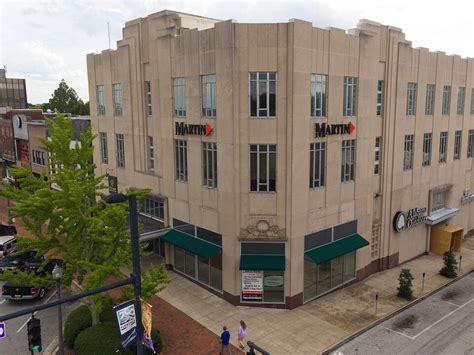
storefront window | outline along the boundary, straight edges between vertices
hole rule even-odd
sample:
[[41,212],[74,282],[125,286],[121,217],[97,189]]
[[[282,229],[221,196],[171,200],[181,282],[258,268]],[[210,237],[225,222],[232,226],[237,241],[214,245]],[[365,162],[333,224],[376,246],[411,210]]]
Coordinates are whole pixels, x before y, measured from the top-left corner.
[[175,246],[174,251],[175,258],[174,263],[174,268],[179,271],[184,272],[184,251],[181,249]]
[[351,280],[355,277],[355,251],[353,251],[343,256],[343,261],[344,265],[343,270],[343,282],[345,282]]
[[284,271],[265,271],[263,279],[263,301],[269,303],[275,303],[284,302]]
[[201,257],[198,257],[198,280],[203,283],[205,284],[209,284],[210,270],[209,263],[209,259]]
[[195,260],[196,256],[193,254],[192,254],[185,252],[185,273],[189,276],[193,278],[196,278],[196,265]]
[[333,288],[338,286],[343,283],[342,282],[343,276],[342,278],[343,268],[343,257],[338,257],[332,260],[331,261],[331,288]]
[[219,253],[215,255],[210,259],[210,286],[215,289],[220,290],[222,290],[222,253]]
[[309,257],[305,255],[304,262],[304,301],[314,298],[316,296],[317,280],[317,265]]
[[327,291],[331,288],[331,262],[329,261],[324,263],[323,263],[318,266],[318,277],[317,294],[319,295]]

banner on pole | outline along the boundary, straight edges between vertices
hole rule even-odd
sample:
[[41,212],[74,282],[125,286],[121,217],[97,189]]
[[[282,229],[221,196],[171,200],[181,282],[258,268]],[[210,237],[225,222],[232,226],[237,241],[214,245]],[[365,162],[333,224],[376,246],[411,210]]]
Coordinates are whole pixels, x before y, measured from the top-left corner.
[[137,335],[136,322],[136,315],[135,304],[134,300],[130,300],[113,307],[116,312],[119,327],[121,342],[121,347],[124,348],[136,340]]

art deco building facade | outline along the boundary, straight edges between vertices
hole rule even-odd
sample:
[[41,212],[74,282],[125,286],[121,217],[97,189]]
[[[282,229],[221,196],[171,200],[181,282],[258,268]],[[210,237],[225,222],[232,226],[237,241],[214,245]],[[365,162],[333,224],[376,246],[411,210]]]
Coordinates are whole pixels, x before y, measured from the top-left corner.
[[474,60],[413,47],[400,29],[362,19],[354,30],[321,29],[299,20],[273,24],[247,24],[215,20],[166,10],[126,23],[116,49],[87,56],[92,128],[97,137],[94,155],[98,174],[107,174],[114,188],[150,188],[153,192],[141,203],[141,217],[146,223],[143,238],[152,241],[155,249],[172,269],[235,304],[265,305],[292,308],[342,286],[431,251],[438,253],[449,247],[459,251],[461,239],[474,228],[474,210],[471,205],[472,159],[474,144]]

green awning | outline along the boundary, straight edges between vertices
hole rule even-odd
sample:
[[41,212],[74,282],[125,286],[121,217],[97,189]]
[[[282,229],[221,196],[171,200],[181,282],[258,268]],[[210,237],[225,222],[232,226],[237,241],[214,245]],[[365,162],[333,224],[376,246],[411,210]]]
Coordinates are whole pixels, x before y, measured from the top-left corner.
[[255,255],[243,254],[240,258],[240,270],[285,270],[285,255]]
[[210,258],[216,254],[221,251],[221,247],[201,239],[175,229],[172,229],[160,238],[168,243],[179,247],[189,252],[205,258]]
[[318,265],[363,247],[367,246],[370,243],[357,233],[356,233],[349,236],[331,243],[306,251],[305,254],[311,258]]

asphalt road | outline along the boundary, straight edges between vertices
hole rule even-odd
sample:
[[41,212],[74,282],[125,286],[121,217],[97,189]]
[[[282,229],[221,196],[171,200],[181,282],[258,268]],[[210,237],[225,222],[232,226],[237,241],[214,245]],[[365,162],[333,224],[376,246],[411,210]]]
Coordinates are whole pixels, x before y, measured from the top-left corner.
[[[13,319],[6,322],[6,338],[0,339],[0,355],[27,355],[31,353],[28,350],[28,344],[26,324],[31,316],[24,316]],[[41,330],[43,350],[50,344],[54,337],[58,335],[57,308],[53,307],[48,309],[37,312],[34,317],[41,319]],[[26,300],[12,301],[4,299],[0,296],[0,314],[4,315],[27,308],[56,299],[56,290],[50,290],[42,300]],[[72,303],[67,303],[62,306],[63,320],[63,326],[67,316],[77,305]],[[0,287],[5,283],[0,280]],[[67,294],[64,290],[61,295]]]
[[382,323],[337,349],[333,354],[430,354],[444,354],[448,355],[465,354],[474,354],[474,272],[445,288],[428,298],[388,320]]

